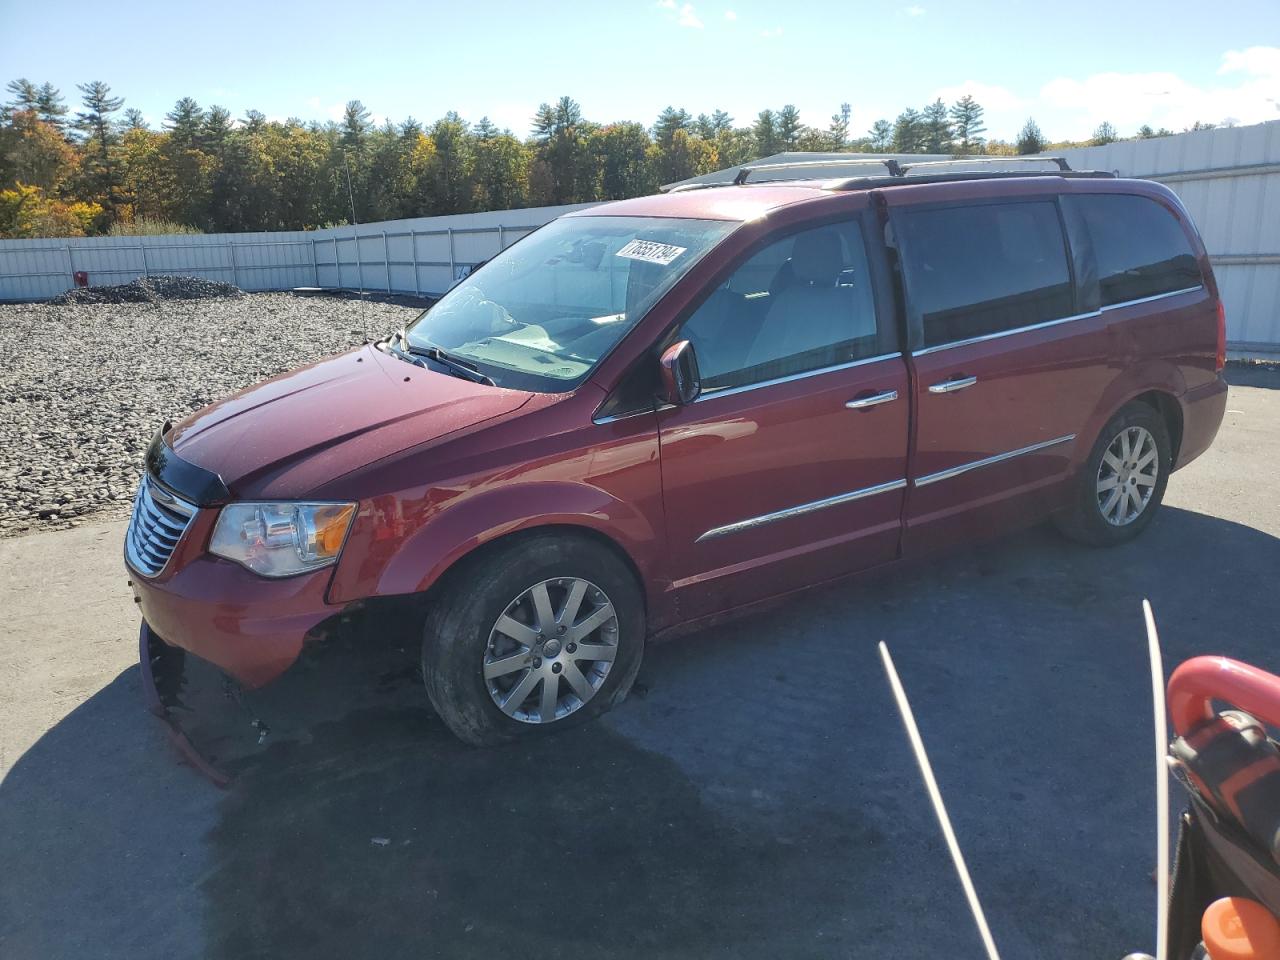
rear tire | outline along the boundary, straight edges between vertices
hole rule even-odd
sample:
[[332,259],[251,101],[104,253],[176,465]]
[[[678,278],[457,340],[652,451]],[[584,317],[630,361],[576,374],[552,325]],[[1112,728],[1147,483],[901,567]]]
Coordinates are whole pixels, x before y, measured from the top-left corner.
[[1171,444],[1166,423],[1160,413],[1144,402],[1134,401],[1122,408],[1105,426],[1073,483],[1070,506],[1054,517],[1055,524],[1066,537],[1093,546],[1113,546],[1135,538],[1151,522],[1163,499],[1171,464]]
[[645,629],[642,591],[628,566],[607,546],[586,538],[556,534],[524,536],[467,560],[442,583],[425,621],[422,654],[423,678],[430,700],[445,724],[463,741],[480,747],[562,729],[592,719],[622,701],[630,690],[642,658]]

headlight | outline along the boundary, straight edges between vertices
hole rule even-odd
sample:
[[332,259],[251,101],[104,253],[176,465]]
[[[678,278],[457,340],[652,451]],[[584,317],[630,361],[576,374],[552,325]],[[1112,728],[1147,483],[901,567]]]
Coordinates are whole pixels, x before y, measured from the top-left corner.
[[210,551],[214,554],[232,560],[263,576],[282,577],[298,574],[331,564],[337,559],[356,509],[355,503],[275,503],[232,503],[222,509],[211,538]]

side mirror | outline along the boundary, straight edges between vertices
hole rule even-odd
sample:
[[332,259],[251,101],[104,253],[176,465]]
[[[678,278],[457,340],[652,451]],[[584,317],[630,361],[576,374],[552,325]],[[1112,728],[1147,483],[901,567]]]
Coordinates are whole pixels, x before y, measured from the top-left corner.
[[701,391],[700,375],[694,347],[687,339],[671,344],[660,357],[661,396],[664,401],[674,405],[683,405],[691,403],[698,397]]

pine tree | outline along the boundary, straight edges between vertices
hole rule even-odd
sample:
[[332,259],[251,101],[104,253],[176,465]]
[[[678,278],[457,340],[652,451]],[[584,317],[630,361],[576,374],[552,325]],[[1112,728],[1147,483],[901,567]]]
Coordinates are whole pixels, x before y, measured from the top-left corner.
[[242,121],[242,127],[245,133],[252,135],[262,132],[265,128],[267,123],[266,116],[261,112],[255,109],[249,109],[246,113]]
[[940,154],[949,153],[951,149],[952,129],[946,105],[939,98],[924,108],[921,114],[923,145],[923,153]]
[[197,143],[200,138],[205,117],[204,111],[195,100],[189,97],[185,97],[177,101],[173,109],[166,114],[164,127],[169,131],[171,140],[176,144],[184,146],[191,146]]
[[54,128],[60,133],[65,133],[65,118],[68,112],[68,108],[63,99],[60,90],[56,88],[49,82],[45,82],[40,87],[37,93],[36,109],[40,119]]
[[893,151],[897,153],[919,153],[923,152],[925,130],[921,114],[913,108],[907,108],[896,119],[893,127],[892,142]]
[[889,150],[892,145],[893,137],[893,126],[887,119],[878,119],[872,126],[868,132],[868,146],[871,152],[883,153]]
[[1118,135],[1116,130],[1110,122],[1104,121],[1095,129],[1091,142],[1095,145],[1104,145],[1118,140]]
[[676,132],[680,130],[688,130],[692,125],[690,116],[687,111],[669,106],[662,111],[652,129],[653,140],[663,148],[669,147]]
[[359,100],[352,100],[347,102],[341,124],[341,135],[340,142],[343,148],[352,151],[358,151],[362,149],[371,126],[370,113]]
[[779,152],[779,142],[776,117],[772,110],[766,109],[759,113],[756,121],[752,129],[756,158],[764,158]]
[[148,129],[148,125],[144,116],[140,110],[136,108],[130,108],[124,111],[123,120],[123,126],[126,131],[140,130],[144,130]]
[[803,127],[798,109],[793,104],[787,104],[778,112],[776,120],[778,142],[785,150],[794,150],[797,146]]
[[77,86],[82,95],[83,111],[77,112],[76,126],[85,138],[86,156],[84,174],[95,198],[99,198],[113,221],[119,200],[118,188],[120,181],[119,169],[112,152],[118,140],[110,117],[124,105],[124,98],[111,96],[110,86],[100,80]]
[[1041,131],[1034,119],[1029,117],[1021,131],[1016,142],[1016,151],[1018,156],[1026,156],[1041,153],[1047,148],[1048,144]]
[[984,110],[971,96],[967,94],[950,107],[950,114],[953,124],[954,145],[957,152],[962,155],[982,152],[985,139],[982,135],[986,130],[982,119]]
[[847,102],[841,104],[839,111],[832,115],[828,131],[832,143],[837,151],[845,149],[848,144],[851,118],[851,105]]

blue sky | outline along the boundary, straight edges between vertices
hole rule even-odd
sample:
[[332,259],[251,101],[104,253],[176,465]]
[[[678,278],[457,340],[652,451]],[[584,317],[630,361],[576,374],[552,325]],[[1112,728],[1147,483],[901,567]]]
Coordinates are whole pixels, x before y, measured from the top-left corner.
[[1072,3],[914,0],[881,3],[732,0],[650,0],[414,3],[344,2],[89,3],[0,0],[0,75],[52,82],[74,96],[76,83],[100,78],[156,123],[180,95],[226,106],[237,116],[254,107],[275,118],[329,119],[351,98],[361,98],[377,118],[433,120],[450,108],[473,121],[484,115],[524,136],[537,103],[570,94],[593,120],[635,119],[648,123],[669,103],[697,113],[723,107],[743,125],[763,107],[795,103],[807,123],[824,126],[843,100],[853,104],[855,130],[940,95],[949,102],[968,90],[987,108],[988,134],[1011,139],[1029,114],[1051,138],[1084,138],[1105,118],[1126,134],[1143,122],[1179,129],[1195,120],[1250,122],[1280,118],[1280,1],[1242,0],[1213,8],[1202,3],[1076,0]]

